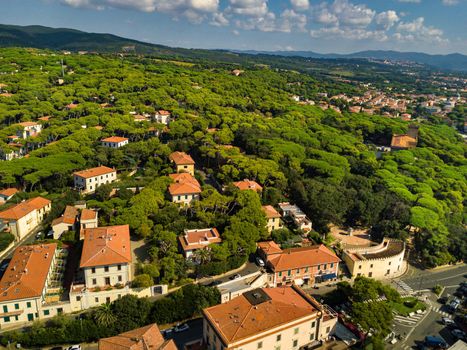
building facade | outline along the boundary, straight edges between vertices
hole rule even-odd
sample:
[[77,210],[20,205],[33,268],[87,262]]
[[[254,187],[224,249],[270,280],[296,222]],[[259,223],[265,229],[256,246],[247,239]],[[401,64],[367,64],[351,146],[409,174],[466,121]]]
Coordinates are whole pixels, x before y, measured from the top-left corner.
[[124,146],[128,144],[129,143],[129,139],[124,137],[113,136],[101,140],[101,142],[102,146],[110,148],[119,148]]
[[185,230],[183,235],[178,237],[180,249],[185,258],[190,259],[196,261],[197,259],[194,255],[195,252],[201,249],[209,249],[209,245],[214,244],[220,244],[222,240],[218,231],[216,228],[209,228],[205,229],[201,229]]
[[168,111],[164,110],[160,110],[154,114],[154,121],[168,126],[170,124],[171,120],[171,113]]
[[198,200],[200,196],[201,192],[201,187],[199,183],[191,174],[187,173],[181,173],[177,174],[170,174],[169,176],[174,182],[170,184],[168,190],[173,202],[181,205],[186,206],[190,205],[193,200]]
[[193,176],[194,176],[195,163],[191,156],[187,154],[184,152],[178,152],[178,151],[171,154],[170,153],[169,160],[175,165],[175,169],[177,173],[187,173]]
[[375,246],[354,248],[348,248],[343,251],[342,257],[348,268],[353,278],[359,276],[363,276],[378,279],[386,279],[398,277],[404,273],[406,267],[406,263],[404,259],[405,251],[405,243],[401,241],[389,239],[384,239],[383,242]]
[[74,187],[79,190],[84,194],[93,193],[100,186],[105,184],[109,184],[117,180],[117,175],[116,170],[105,166],[102,166],[94,168],[88,169],[76,172],[73,174],[74,180]]
[[25,236],[38,227],[45,217],[51,210],[51,201],[42,197],[36,197],[31,199],[24,201],[5,210],[0,213],[0,221],[9,227],[10,231],[18,241],[24,238]]
[[278,203],[283,217],[289,217],[297,227],[300,231],[301,230],[306,233],[312,230],[312,223],[310,219],[306,215],[298,206],[294,204],[290,204],[289,202]]
[[19,192],[19,190],[15,188],[5,188],[7,189],[0,190],[0,204],[2,204],[13,198],[14,195]]
[[332,333],[337,322],[337,316],[304,292],[297,286],[256,289],[249,291],[226,303],[217,305],[203,310],[203,340],[208,350],[224,350],[228,349],[255,350],[261,349],[276,350],[282,349],[297,350],[309,346],[315,346],[329,337]]
[[22,129],[17,132],[17,136],[23,139],[30,137],[38,136],[41,133],[42,129],[42,125],[36,122],[23,122],[18,124],[21,128]]
[[262,209],[266,216],[267,220],[267,228],[269,233],[270,233],[274,230],[278,230],[278,229],[282,228],[281,217],[279,213],[275,208],[270,205],[265,205],[267,206],[262,206]]

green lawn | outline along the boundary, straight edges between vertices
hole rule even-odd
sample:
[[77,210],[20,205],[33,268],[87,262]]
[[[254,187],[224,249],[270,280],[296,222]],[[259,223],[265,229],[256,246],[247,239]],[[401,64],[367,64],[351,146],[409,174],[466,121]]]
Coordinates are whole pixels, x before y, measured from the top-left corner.
[[[404,316],[408,316],[410,312],[415,312],[418,310],[423,310],[427,309],[425,304],[414,297],[406,297],[402,299],[400,303],[390,302],[390,304],[393,310],[399,314]],[[404,303],[406,302],[412,302],[416,302],[413,307],[408,306]]]

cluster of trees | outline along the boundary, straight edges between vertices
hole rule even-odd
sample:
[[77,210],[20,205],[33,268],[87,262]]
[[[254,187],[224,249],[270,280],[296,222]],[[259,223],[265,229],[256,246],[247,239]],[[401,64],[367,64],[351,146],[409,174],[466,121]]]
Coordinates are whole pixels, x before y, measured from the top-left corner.
[[[174,283],[185,279],[190,268],[177,252],[177,237],[185,228],[217,227],[223,236],[224,243],[199,257],[205,267],[197,269],[199,273],[219,271],[222,263],[228,261],[232,267],[240,263],[236,256],[244,257],[254,250],[254,242],[266,236],[260,205],[287,200],[297,202],[312,220],[317,231],[326,235],[329,224],[370,226],[373,237],[411,238],[419,259],[428,267],[467,259],[466,214],[463,199],[467,196],[465,145],[451,127],[427,122],[420,125],[419,143],[416,149],[378,155],[373,144],[388,144],[392,134],[407,132],[408,124],[400,120],[362,114],[338,113],[294,102],[290,97],[294,93],[310,99],[323,90],[333,93],[357,91],[354,86],[324,78],[324,70],[317,64],[310,74],[247,64],[244,73],[237,77],[229,73],[235,65],[204,61],[187,63],[157,60],[151,57],[128,57],[121,59],[106,55],[64,56],[65,75],[61,76],[60,56],[55,53],[35,50],[1,49],[0,72],[9,72],[1,76],[14,96],[0,98],[0,143],[5,142],[19,121],[34,120],[44,115],[52,115],[41,135],[28,141],[42,147],[32,150],[29,157],[4,163],[0,171],[0,186],[17,186],[29,191],[38,191],[55,199],[62,198],[72,184],[71,172],[101,164],[116,167],[122,175],[117,196],[108,199],[110,188],[102,188],[87,206],[99,208],[100,225],[129,223],[133,233],[148,240],[151,246],[151,261],[141,266],[141,272],[151,279]],[[173,149],[190,152],[205,173],[198,178],[204,185],[201,200],[182,212],[165,197],[168,180],[165,176],[172,171],[167,157]],[[258,181],[265,188],[260,196],[252,192],[239,193],[228,190],[224,194],[204,183],[204,175],[222,186],[246,178]],[[152,113],[159,109],[169,109],[175,119],[167,130],[155,123],[134,121],[129,112]],[[127,136],[131,141],[129,145],[115,150],[101,148],[99,140],[108,135]],[[159,139],[149,132],[153,128],[163,131]],[[374,68],[366,64],[362,69],[368,77]],[[133,194],[123,188],[128,186],[142,188]],[[77,103],[77,108],[67,109],[66,104]],[[150,280],[146,277],[140,277],[142,284]],[[346,63],[340,70],[351,69]],[[125,176],[134,169],[135,175]]]
[[77,317],[63,315],[57,316],[47,321],[37,321],[25,331],[13,331],[3,333],[0,337],[0,343],[5,346],[10,343],[19,343],[25,346],[43,346],[59,344],[94,342],[102,338],[111,336],[153,323],[162,324],[172,323],[192,318],[201,314],[202,309],[220,303],[220,296],[217,289],[198,285],[188,285],[167,296],[152,302],[145,298],[140,299],[132,295],[127,295],[111,303],[104,304]]

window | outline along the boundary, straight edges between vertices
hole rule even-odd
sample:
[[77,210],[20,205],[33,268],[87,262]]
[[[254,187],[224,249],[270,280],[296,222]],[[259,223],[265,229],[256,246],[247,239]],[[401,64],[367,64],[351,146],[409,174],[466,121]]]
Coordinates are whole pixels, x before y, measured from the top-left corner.
[[357,277],[362,275],[361,274],[361,273],[357,273]]
[[257,345],[257,349],[261,349],[263,346],[263,342],[258,342]]
[[357,268],[361,269],[362,267],[362,265],[358,265],[360,266]]
[[91,273],[95,274],[96,270],[94,267],[91,269]]
[[316,324],[314,320],[311,324],[311,328],[314,329]]
[[326,333],[329,334],[330,330],[330,326],[329,325],[326,329]]
[[386,274],[389,275],[390,273],[390,269],[388,269]]
[[282,276],[282,272],[279,272],[278,275],[280,278]]
[[31,306],[31,302],[27,302],[27,308],[30,308]]
[[372,278],[370,277],[372,277],[372,272],[369,272],[368,277]]
[[4,317],[4,322],[10,322],[10,317]]
[[185,195],[185,199],[188,199],[188,195]]
[[8,307],[9,306],[5,305],[3,307],[3,312],[6,313],[8,312]]
[[330,268],[333,268],[334,267],[334,263],[331,263],[330,266]]
[[105,272],[109,272],[109,266],[105,266],[104,269]]
[[97,297],[95,297],[95,302],[98,303],[99,302],[99,298]]
[[122,282],[122,276],[118,276],[118,282]]
[[122,269],[121,265],[118,265],[117,267],[118,271],[121,271],[121,267]]
[[14,305],[15,309],[18,310],[19,308],[19,304],[17,303],[15,304]]
[[310,341],[314,340],[315,339],[315,335],[316,334],[312,333],[310,335]]
[[372,265],[371,263],[370,268],[373,268],[373,264]]
[[46,316],[50,315],[50,310],[44,310],[43,313],[44,311],[44,316]]
[[276,337],[276,341],[278,342],[281,341],[281,334],[278,334]]
[[327,268],[327,264],[324,264],[323,269],[326,270]]
[[110,304],[111,300],[111,298],[110,297],[106,297],[106,303],[109,304]]
[[308,267],[305,268],[305,273],[308,273]]
[[92,190],[92,186],[90,186],[91,191]]
[[299,328],[298,327],[294,329],[294,333],[295,335],[299,333]]
[[288,270],[288,276],[292,275],[291,274],[291,270]]
[[95,285],[97,284],[97,280],[95,279],[96,278],[92,279],[92,284]]
[[63,314],[63,308],[57,308],[57,314],[60,314],[58,315]]
[[105,283],[106,285],[110,285],[111,284],[110,279],[111,278],[107,277],[105,279]]
[[81,301],[81,296],[77,296],[76,299],[76,301]]
[[178,196],[178,200],[182,199],[181,198],[181,196]]
[[293,346],[294,348],[297,347],[298,343],[298,340],[293,340]]
[[391,265],[391,261],[390,261],[388,265]]

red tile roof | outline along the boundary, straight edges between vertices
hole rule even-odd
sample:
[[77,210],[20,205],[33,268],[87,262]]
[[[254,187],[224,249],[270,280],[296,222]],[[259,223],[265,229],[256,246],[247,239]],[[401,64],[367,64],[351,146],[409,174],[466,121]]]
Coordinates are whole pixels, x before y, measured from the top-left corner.
[[19,190],[15,188],[5,188],[7,189],[0,190],[0,196],[9,197],[19,192]]
[[82,210],[80,218],[81,221],[92,220],[96,219],[97,215],[97,212],[93,210],[84,208],[86,209],[84,209]]
[[44,117],[39,117],[38,120],[45,121],[49,121],[51,117],[52,116],[42,116]]
[[275,272],[314,266],[322,264],[333,263],[339,262],[340,260],[336,255],[325,246],[321,244],[322,245],[309,246],[311,247],[293,248],[283,250],[282,254],[274,255],[268,260]]
[[53,220],[52,225],[56,225],[62,223],[72,225],[76,224],[77,216],[79,212],[77,208],[73,206],[66,206],[64,213],[62,216]]
[[72,174],[83,178],[90,178],[115,172],[116,172],[116,170],[105,166],[101,166],[93,168],[75,172]]
[[199,183],[191,174],[187,173],[182,173],[178,174],[170,174],[169,176],[176,182],[169,185],[169,192],[172,196],[179,195],[190,194],[194,194],[201,193],[201,187]]
[[43,291],[54,255],[57,247],[55,242],[50,244],[46,244],[26,246],[21,246],[16,249],[8,266],[0,282],[0,302],[22,299],[40,297]]
[[232,184],[241,190],[253,190],[259,192],[263,191],[262,190],[262,186],[261,186],[255,181],[254,181],[246,179],[242,181],[235,182]]
[[173,340],[164,340],[156,324],[152,324],[147,326],[132,330],[113,337],[105,338],[99,340],[98,349],[101,350],[178,350]]
[[178,238],[182,248],[185,251],[204,248],[210,244],[217,243],[221,243],[222,240],[218,231],[216,228],[207,228],[209,229],[204,229],[186,230],[183,235],[179,236]]
[[[311,320],[318,316],[317,303],[299,288],[295,286],[290,287],[282,287],[257,289],[246,293],[225,303],[214,306],[203,310],[204,316],[222,339],[226,345],[251,337],[255,337],[261,333],[266,332],[277,327],[284,326],[298,320],[309,316]],[[266,301],[252,303],[256,296]]]
[[114,136],[106,138],[105,138],[100,141],[103,142],[107,142],[118,143],[123,142],[128,140],[130,139],[123,137]]
[[159,110],[158,113],[160,115],[170,115],[170,112],[165,110]]
[[8,219],[17,220],[23,217],[33,211],[41,209],[51,203],[51,201],[42,197],[36,197],[25,201],[24,201],[5,210],[0,213],[0,219]]
[[417,144],[417,139],[414,138],[404,134],[405,135],[399,135],[395,134],[397,135],[393,135],[391,142],[391,147],[397,148],[401,148],[406,149],[415,148]]
[[263,242],[258,242],[257,244],[258,248],[264,252],[266,256],[268,255],[275,254],[279,254],[283,252],[279,245],[273,241],[267,241]]
[[130,242],[129,225],[122,225],[118,226],[114,226],[83,229],[84,241],[80,264],[80,268],[87,267],[131,263],[132,259]]
[[180,152],[176,151],[178,152],[173,152],[173,153],[169,155],[169,159],[177,165],[194,165],[195,163],[191,156],[187,154],[184,152]]
[[22,122],[17,124],[24,127],[34,126],[41,125],[36,122],[26,121],[28,122]]
[[275,218],[280,218],[281,216],[277,210],[273,207],[270,205],[265,205],[267,206],[262,206],[262,209],[268,219]]

